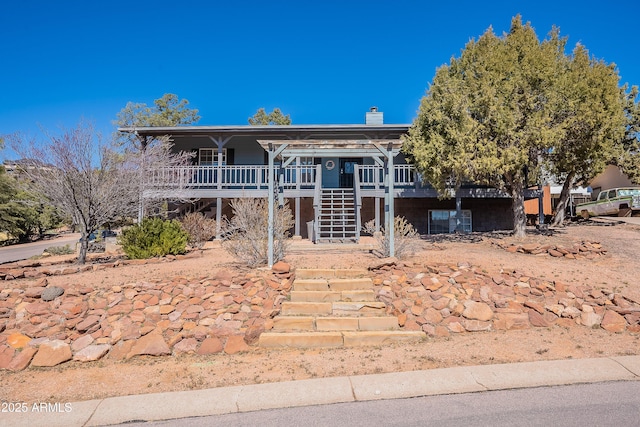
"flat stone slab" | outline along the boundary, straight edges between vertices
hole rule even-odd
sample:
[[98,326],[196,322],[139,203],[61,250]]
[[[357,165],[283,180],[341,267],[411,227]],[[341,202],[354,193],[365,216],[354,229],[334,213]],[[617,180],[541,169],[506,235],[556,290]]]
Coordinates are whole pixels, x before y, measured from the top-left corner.
[[396,330],[400,329],[397,317],[359,317],[358,320],[358,329],[362,331],[372,331],[379,330],[383,331],[388,330]]
[[376,296],[374,290],[348,290],[341,292],[341,300],[349,302],[362,301],[376,301]]
[[338,291],[358,290],[373,289],[373,281],[369,278],[353,278],[349,279],[331,279],[328,281],[330,290]]
[[303,331],[314,331],[314,317],[292,316],[278,316],[273,319],[274,323],[273,330],[276,331],[296,331],[294,330]]
[[340,317],[322,317],[316,319],[316,329],[319,331],[354,331],[358,330],[359,325],[358,318]]
[[374,346],[400,342],[415,341],[426,338],[426,334],[421,331],[360,331],[356,332],[343,332],[344,338],[344,347],[363,346]]
[[321,279],[336,278],[336,270],[330,269],[296,269],[295,271],[296,279]]
[[281,309],[281,314],[286,315],[298,315],[319,314],[323,314],[327,315],[332,313],[332,303],[328,302],[283,302]]
[[374,313],[379,314],[384,314],[386,310],[386,305],[382,302],[373,301],[369,302],[347,302],[341,301],[332,303],[332,311],[334,315],[353,315],[370,314]]
[[266,332],[261,334],[259,341],[260,347],[273,348],[284,348],[288,347],[295,348],[308,348],[331,347],[339,347],[343,346],[343,337],[341,332],[325,332],[293,333],[286,333]]
[[329,286],[327,280],[323,279],[296,279],[293,284],[293,291],[329,291]]
[[291,291],[291,302],[332,302],[341,300],[343,298],[341,292],[333,291]]

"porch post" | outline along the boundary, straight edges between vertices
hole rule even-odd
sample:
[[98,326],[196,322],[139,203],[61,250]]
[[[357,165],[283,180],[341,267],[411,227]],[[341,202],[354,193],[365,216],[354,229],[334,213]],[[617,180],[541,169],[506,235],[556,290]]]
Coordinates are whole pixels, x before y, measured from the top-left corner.
[[219,197],[216,200],[216,239],[219,240],[221,239],[221,231],[222,227],[221,223],[222,211],[222,199],[223,198]]
[[388,192],[389,221],[387,227],[389,234],[389,245],[390,257],[395,257],[395,232],[394,227],[395,223],[394,202],[394,184],[395,176],[392,147],[390,143],[387,148],[387,152],[389,175],[388,184],[389,194]]
[[274,238],[275,196],[275,170],[274,165],[276,156],[280,155],[289,144],[283,143],[278,149],[274,149],[273,143],[269,143],[268,160],[268,255],[268,267],[271,268],[274,263]]
[[274,238],[273,234],[274,230],[274,158],[274,152],[272,144],[269,142],[268,161],[268,232],[268,265],[271,269],[274,263]]
[[380,213],[379,215],[380,207],[380,198],[376,196],[375,198],[374,196],[374,203],[375,217],[374,215],[375,221],[375,231],[380,231]]

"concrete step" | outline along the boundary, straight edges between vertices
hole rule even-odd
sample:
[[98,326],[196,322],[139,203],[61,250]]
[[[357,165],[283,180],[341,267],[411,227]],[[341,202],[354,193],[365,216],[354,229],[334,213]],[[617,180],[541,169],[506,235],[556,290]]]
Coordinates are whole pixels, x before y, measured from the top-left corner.
[[266,332],[262,334],[259,339],[259,346],[269,348],[309,348],[332,347],[378,346],[392,343],[418,341],[426,338],[426,333],[419,331],[337,331],[333,332],[302,332],[292,333]]

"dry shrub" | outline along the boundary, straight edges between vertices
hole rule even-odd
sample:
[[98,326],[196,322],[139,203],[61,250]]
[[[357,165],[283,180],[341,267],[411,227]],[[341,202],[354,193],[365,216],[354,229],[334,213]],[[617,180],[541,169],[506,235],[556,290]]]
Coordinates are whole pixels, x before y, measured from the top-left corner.
[[[228,251],[251,267],[268,263],[268,199],[241,198],[232,200],[230,204],[233,211],[233,216],[231,220],[225,220],[223,230],[225,237],[223,244]],[[288,205],[276,208],[274,219],[274,262],[283,259],[288,246],[289,231],[294,224],[291,210]]]
[[[419,248],[420,244],[419,235],[411,223],[401,216],[394,217],[394,247],[395,257],[402,258],[413,255]],[[390,256],[390,243],[388,234],[383,227],[380,227],[380,232],[376,232],[375,227],[375,221],[371,220],[364,224],[363,231],[374,236],[381,256],[386,257]]]
[[186,214],[182,219],[181,222],[182,229],[190,236],[188,242],[192,247],[201,248],[204,244],[206,242],[212,239],[216,234],[216,222],[214,219],[206,218],[201,212],[194,212]]

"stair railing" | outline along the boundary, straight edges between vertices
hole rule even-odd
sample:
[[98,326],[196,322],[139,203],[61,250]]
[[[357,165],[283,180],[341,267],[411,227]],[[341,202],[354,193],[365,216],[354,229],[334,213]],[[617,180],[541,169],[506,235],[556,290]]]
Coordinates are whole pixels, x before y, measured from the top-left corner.
[[313,204],[314,210],[313,232],[313,236],[309,236],[310,240],[315,243],[318,241],[319,235],[319,225],[321,209],[322,197],[322,164],[316,165],[315,183]]
[[357,244],[359,241],[361,226],[361,213],[362,199],[360,190],[361,184],[360,186],[359,165],[354,163],[354,177],[353,181],[354,185],[354,202],[356,226],[355,235],[355,240]]

